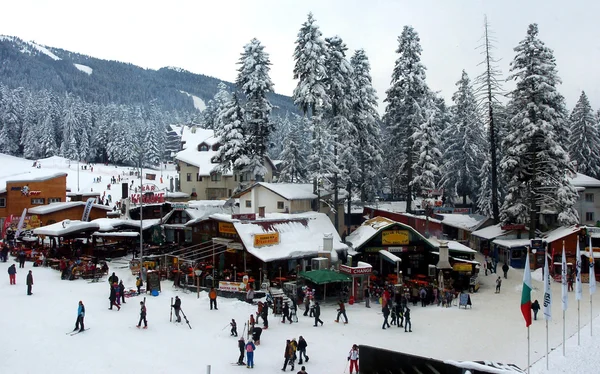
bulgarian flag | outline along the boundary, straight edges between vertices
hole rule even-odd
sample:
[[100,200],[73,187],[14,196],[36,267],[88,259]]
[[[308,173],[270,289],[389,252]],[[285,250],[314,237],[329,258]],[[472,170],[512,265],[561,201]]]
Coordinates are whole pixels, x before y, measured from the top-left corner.
[[521,302],[521,310],[524,317],[526,323],[526,327],[530,326],[532,322],[531,307],[531,292],[532,288],[531,283],[531,277],[529,257],[529,252],[527,252],[523,280],[523,284]]

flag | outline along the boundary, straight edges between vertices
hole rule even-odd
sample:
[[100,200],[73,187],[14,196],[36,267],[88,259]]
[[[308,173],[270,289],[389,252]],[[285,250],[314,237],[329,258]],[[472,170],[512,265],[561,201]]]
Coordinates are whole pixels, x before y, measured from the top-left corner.
[[594,294],[596,290],[595,271],[595,266],[594,268],[595,263],[594,258],[594,252],[592,247],[592,243],[591,234],[589,237],[589,291],[590,295]]
[[526,259],[524,274],[523,279],[523,284],[521,302],[521,310],[524,317],[526,323],[526,327],[530,326],[532,322],[531,307],[531,292],[532,288],[531,283],[531,274],[529,262],[529,252],[527,252]]
[[86,203],[81,220],[84,222],[86,222],[89,220],[89,216],[92,208],[95,201],[95,198],[89,198]]
[[577,243],[576,256],[576,281],[575,286],[576,300],[581,300],[582,296],[582,292],[581,271],[581,259],[580,244],[578,239]]
[[543,307],[543,311],[545,320],[552,320],[552,311],[551,313],[552,305],[551,282],[551,278],[549,272],[548,259],[548,255],[549,254],[545,253],[544,276],[544,290]]
[[26,216],[27,208],[24,208],[22,214],[18,223],[17,230],[15,235],[15,239],[17,239],[22,231],[23,230],[24,222]]
[[562,257],[561,268],[562,266],[561,272],[562,294],[562,308],[565,312],[568,308],[568,299],[567,276],[567,266],[565,250],[564,245],[564,241],[563,243]]

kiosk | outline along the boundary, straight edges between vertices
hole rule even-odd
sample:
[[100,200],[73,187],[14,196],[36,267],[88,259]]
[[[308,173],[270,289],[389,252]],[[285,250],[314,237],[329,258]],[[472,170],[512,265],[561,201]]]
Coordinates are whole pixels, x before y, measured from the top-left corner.
[[372,273],[372,266],[367,263],[359,261],[356,267],[349,266],[345,265],[340,265],[339,269],[340,273],[346,274],[352,278],[351,300],[350,305],[355,301],[363,299],[363,293],[365,285],[369,283],[369,278]]

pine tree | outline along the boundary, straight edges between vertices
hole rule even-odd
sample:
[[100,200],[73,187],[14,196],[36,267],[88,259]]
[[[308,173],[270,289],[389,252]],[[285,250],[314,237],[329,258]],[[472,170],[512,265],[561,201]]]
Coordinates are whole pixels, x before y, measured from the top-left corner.
[[380,175],[383,159],[381,146],[382,140],[377,109],[377,96],[372,84],[369,61],[364,50],[360,49],[355,51],[350,61],[354,71],[353,80],[355,85],[352,112],[352,121],[356,126],[358,147],[356,151],[358,174],[357,180],[360,191],[360,201],[374,201],[379,184]]
[[237,94],[233,93],[223,109],[219,119],[223,126],[215,133],[221,145],[214,157],[219,164],[217,168],[221,174],[231,171],[237,173],[245,167],[247,162],[247,156],[246,143],[244,133],[245,124],[244,123],[244,112],[239,102]]
[[432,104],[429,109],[425,112],[425,119],[418,128],[414,131],[413,136],[414,146],[417,152],[417,157],[414,164],[415,176],[412,182],[413,191],[419,192],[422,196],[427,196],[427,191],[436,188],[436,178],[439,173],[438,167],[442,154],[439,149],[439,141],[437,132],[435,126],[435,119],[437,108]]
[[71,160],[80,160],[79,149],[77,139],[80,129],[80,124],[77,110],[77,106],[73,98],[69,98],[65,101],[64,116],[62,124],[62,129],[63,133],[60,154],[64,157]]
[[582,93],[570,116],[571,131],[568,148],[570,152],[571,159],[576,165],[578,172],[596,178],[600,177],[600,136],[597,125],[597,122],[585,92]]
[[[396,61],[392,77],[392,86],[387,92],[385,122],[388,128],[390,146],[387,157],[397,158],[398,168],[391,177],[392,181],[400,184],[407,203],[406,210],[412,213],[413,187],[413,181],[415,177],[414,165],[417,149],[414,142],[414,133],[427,120],[425,111],[428,105],[428,88],[425,79],[425,68],[421,61],[420,55],[422,51],[418,34],[411,26],[405,26],[399,39],[399,46],[396,51],[400,56]],[[392,185],[392,189],[397,187]]]
[[273,91],[273,84],[269,76],[271,62],[260,41],[253,38],[245,47],[239,61],[240,66],[236,83],[240,89],[245,94],[247,101],[245,106],[246,118],[246,132],[248,144],[248,162],[246,170],[258,180],[262,180],[267,171],[264,165],[270,135],[272,131],[272,125],[269,118],[272,108],[266,94]]
[[448,146],[444,153],[445,166],[442,181],[446,195],[451,198],[455,196],[462,196],[462,204],[467,205],[467,197],[475,203],[479,185],[479,170],[485,158],[486,145],[482,123],[478,110],[474,93],[467,73],[463,70],[461,78],[456,84],[458,88],[452,98],[455,104],[453,111],[453,120],[448,128],[444,131],[443,136],[447,141]]
[[511,119],[510,130],[503,142],[504,156],[500,166],[508,181],[507,194],[501,210],[501,220],[506,223],[522,223],[529,224],[530,238],[534,238],[537,227],[537,217],[542,208],[546,211],[552,210],[558,214],[557,220],[560,225],[570,225],[578,222],[577,213],[573,207],[578,195],[566,177],[574,170],[567,153],[557,141],[557,130],[563,121],[562,115],[563,101],[562,97],[557,91],[557,86],[560,82],[553,53],[539,38],[537,24],[530,24],[527,35],[515,49],[516,55],[511,64],[511,75],[508,77],[516,82],[516,87],[511,93],[511,102],[509,106],[513,115]]
[[281,165],[279,177],[282,182],[296,183],[305,181],[307,177],[305,150],[306,146],[303,140],[307,137],[303,133],[304,126],[303,122],[308,120],[305,118],[294,115],[290,123],[290,130],[283,143],[283,150],[280,155]]
[[[206,122],[205,128],[210,129],[217,131],[222,127],[221,114],[227,104],[231,98],[231,94],[228,87],[225,83],[221,82],[218,86],[218,91],[215,95],[212,101],[214,104],[213,113],[209,113],[210,116],[212,116],[212,124]],[[211,118],[205,118],[205,120],[211,120]]]

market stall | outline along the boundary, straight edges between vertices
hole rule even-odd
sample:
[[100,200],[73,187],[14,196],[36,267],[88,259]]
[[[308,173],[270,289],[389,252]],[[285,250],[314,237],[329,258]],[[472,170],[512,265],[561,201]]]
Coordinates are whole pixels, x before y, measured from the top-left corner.
[[355,301],[363,300],[364,291],[365,287],[369,287],[369,278],[372,273],[372,266],[367,263],[359,261],[356,267],[348,266],[344,265],[340,265],[339,272],[351,277],[352,286],[351,288],[350,305]]
[[304,279],[316,285],[323,286],[323,301],[327,300],[326,299],[327,284],[332,284],[344,282],[351,282],[351,278],[344,274],[329,270],[324,269],[320,270],[316,270],[304,272],[300,272],[299,276]]

